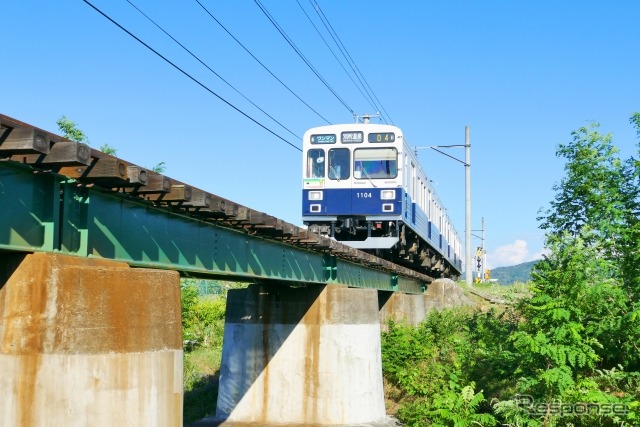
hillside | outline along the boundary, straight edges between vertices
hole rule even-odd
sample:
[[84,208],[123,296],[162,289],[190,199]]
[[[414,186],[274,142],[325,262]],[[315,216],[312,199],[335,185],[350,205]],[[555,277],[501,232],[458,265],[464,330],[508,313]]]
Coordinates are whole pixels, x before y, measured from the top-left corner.
[[491,278],[496,280],[503,285],[508,285],[517,282],[526,282],[530,280],[530,278],[532,267],[540,260],[529,261],[531,262],[522,263],[517,265],[505,267],[498,267],[490,271]]

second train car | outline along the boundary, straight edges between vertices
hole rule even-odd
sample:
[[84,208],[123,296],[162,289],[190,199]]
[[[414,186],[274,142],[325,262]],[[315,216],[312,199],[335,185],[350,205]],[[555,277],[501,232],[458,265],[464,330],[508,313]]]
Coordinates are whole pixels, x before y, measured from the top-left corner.
[[406,142],[401,129],[395,126],[369,123],[356,123],[315,127],[305,132],[303,143],[303,184],[302,219],[311,231],[331,237],[348,245],[410,267],[435,277],[458,277],[461,272],[461,241],[431,183],[417,161],[417,157]]

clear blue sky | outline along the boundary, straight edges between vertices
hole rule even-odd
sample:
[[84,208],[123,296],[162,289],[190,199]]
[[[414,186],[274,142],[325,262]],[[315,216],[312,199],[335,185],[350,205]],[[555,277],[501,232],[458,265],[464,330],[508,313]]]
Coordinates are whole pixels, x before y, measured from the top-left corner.
[[[514,264],[537,257],[543,248],[543,236],[535,216],[553,197],[552,186],[563,177],[563,163],[554,157],[557,144],[569,141],[571,131],[592,121],[599,121],[627,157],[635,152],[636,134],[627,121],[632,111],[640,111],[640,1],[388,1],[316,0],[393,123],[402,128],[410,144],[417,146],[463,144],[465,125],[471,127],[473,228],[477,230],[484,215],[490,267]],[[45,129],[56,131],[56,120],[65,114],[88,135],[93,148],[107,143],[117,148],[119,157],[147,167],[166,161],[166,175],[301,226],[301,153],[269,133],[174,69],[80,0],[41,1],[23,0],[3,2],[0,112]],[[172,1],[130,0],[237,89],[294,133],[282,129],[180,48],[124,0],[95,0],[95,5],[225,99],[299,148],[304,130],[326,122],[289,93],[192,0]],[[351,114],[305,65],[252,0],[217,1],[201,0],[211,13],[266,66],[310,106],[331,123],[352,122]],[[356,114],[376,112],[346,74],[303,13],[301,5],[339,56],[338,51],[307,0],[260,0],[263,5],[309,61]],[[419,157],[460,233],[464,234],[464,167],[433,150],[420,150]],[[462,158],[463,149],[448,152]]]

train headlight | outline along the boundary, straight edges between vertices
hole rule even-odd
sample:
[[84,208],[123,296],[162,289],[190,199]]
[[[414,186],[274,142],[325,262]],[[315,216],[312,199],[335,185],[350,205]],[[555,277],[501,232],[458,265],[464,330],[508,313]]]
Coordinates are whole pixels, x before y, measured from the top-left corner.
[[381,199],[384,200],[391,200],[395,199],[396,192],[394,191],[396,190],[382,190],[381,193]]
[[321,191],[309,191],[308,196],[308,200],[318,201],[319,200],[323,200],[323,192]]

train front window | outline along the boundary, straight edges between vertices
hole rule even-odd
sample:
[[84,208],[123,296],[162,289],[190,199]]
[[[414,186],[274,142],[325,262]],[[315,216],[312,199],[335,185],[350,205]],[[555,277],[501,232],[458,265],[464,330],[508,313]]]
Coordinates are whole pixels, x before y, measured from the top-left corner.
[[350,150],[345,148],[339,148],[337,149],[329,149],[329,169],[328,173],[329,179],[336,180],[340,181],[341,180],[350,178]]
[[311,149],[307,151],[306,178],[323,178],[325,175],[325,157],[323,149]]
[[394,148],[363,148],[354,151],[354,177],[358,179],[387,179],[397,177],[398,170],[397,161],[397,150]]

